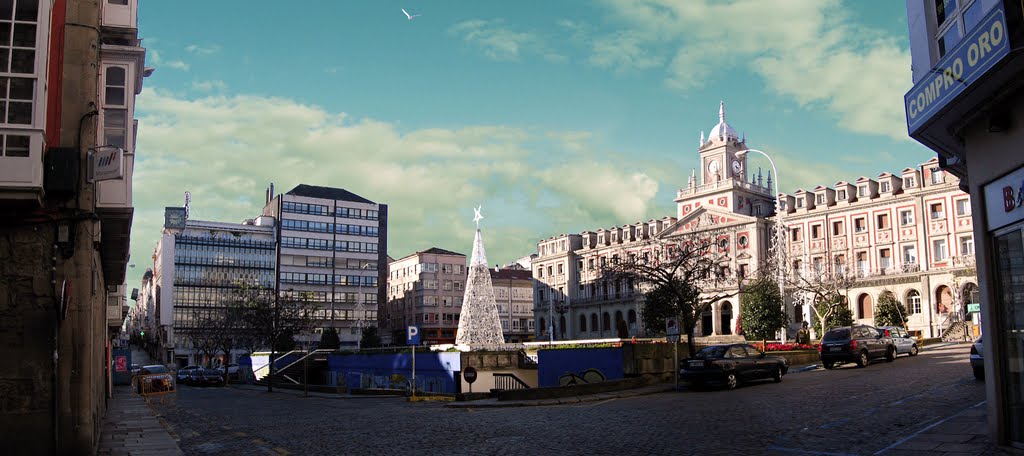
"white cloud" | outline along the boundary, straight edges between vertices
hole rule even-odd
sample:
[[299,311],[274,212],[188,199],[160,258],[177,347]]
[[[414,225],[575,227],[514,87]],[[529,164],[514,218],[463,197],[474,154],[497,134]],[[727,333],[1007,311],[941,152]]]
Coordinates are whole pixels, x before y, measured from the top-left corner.
[[[485,222],[492,262],[506,262],[535,250],[536,238],[550,236],[576,226],[608,226],[647,217],[658,185],[635,166],[595,161],[589,133],[533,131],[498,125],[481,125],[455,129],[432,128],[403,132],[394,123],[358,118],[283,98],[212,95],[194,99],[180,98],[161,89],[147,89],[138,98],[139,135],[134,177],[134,200],[136,211],[132,237],[133,261],[145,265],[159,236],[164,206],[180,205],[184,190],[192,192],[192,218],[235,222],[257,215],[262,207],[265,187],[272,181],[282,193],[301,183],[340,187],[370,199],[389,204],[389,254],[402,255],[434,245],[469,252],[473,232],[469,208],[481,204],[492,211]],[[574,216],[569,225],[554,225],[548,217],[550,211],[563,207]]]
[[849,14],[838,0],[792,0],[773,2],[769,8],[763,0],[737,0],[730,2],[706,0],[606,0],[616,18],[631,26],[632,40],[625,48],[638,53],[667,46],[675,49],[666,77],[666,84],[675,89],[686,90],[701,86],[716,74],[746,69],[761,77],[768,90],[792,99],[802,107],[822,107],[834,115],[840,127],[855,132],[888,136],[900,140],[907,140],[901,97],[909,87],[909,54],[900,43],[904,36],[895,37],[865,26],[853,25]]
[[632,32],[619,32],[611,35],[595,38],[592,44],[592,54],[587,62],[593,65],[603,68],[609,68],[619,72],[631,70],[642,70],[662,66],[663,58],[652,54],[644,45],[643,38]]
[[189,64],[181,60],[173,60],[167,61],[163,59],[158,51],[151,49],[147,51],[149,60],[152,65],[157,68],[165,68],[174,69],[182,71],[188,71],[190,67]]
[[221,80],[211,80],[207,81],[192,81],[192,88],[196,90],[203,91],[207,91],[222,90],[226,89],[226,84]]
[[190,53],[201,56],[206,56],[214,54],[220,51],[219,45],[206,45],[190,44],[185,47],[185,50]]
[[515,31],[504,25],[503,21],[474,19],[461,22],[449,28],[447,33],[459,37],[464,41],[478,47],[488,58],[498,61],[518,61],[525,53],[537,53],[552,62],[563,62],[567,60],[565,56],[549,50],[538,36],[530,33]]

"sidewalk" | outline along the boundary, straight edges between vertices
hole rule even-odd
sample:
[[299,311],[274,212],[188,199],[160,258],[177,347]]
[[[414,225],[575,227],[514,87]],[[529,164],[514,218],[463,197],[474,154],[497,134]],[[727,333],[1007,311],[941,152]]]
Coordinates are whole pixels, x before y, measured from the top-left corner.
[[673,384],[661,383],[632,389],[602,393],[548,399],[530,400],[500,401],[494,398],[463,402],[454,402],[445,404],[445,407],[454,408],[492,408],[537,406],[571,404],[586,402],[601,401],[613,399],[639,396],[674,391]]
[[176,442],[157,418],[153,409],[129,386],[115,386],[103,423],[97,452],[99,456],[130,456],[184,455]]
[[997,447],[987,436],[987,420],[985,402],[981,402],[946,418],[942,418],[886,448],[873,454],[877,456],[914,456],[1009,455],[1017,456],[1024,455],[1024,450]]

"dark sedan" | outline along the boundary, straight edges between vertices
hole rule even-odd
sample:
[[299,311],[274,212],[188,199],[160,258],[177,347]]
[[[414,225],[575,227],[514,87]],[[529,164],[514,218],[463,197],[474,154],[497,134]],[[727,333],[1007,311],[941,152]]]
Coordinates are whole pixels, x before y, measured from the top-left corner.
[[190,372],[188,379],[190,385],[201,386],[223,386],[224,384],[223,374],[218,369],[198,368]]
[[749,344],[730,344],[709,346],[699,351],[694,358],[686,359],[680,370],[682,380],[696,386],[701,386],[707,384],[723,384],[729,389],[735,389],[740,383],[761,379],[772,379],[776,382],[781,382],[788,369],[787,361],[782,357],[769,356]]

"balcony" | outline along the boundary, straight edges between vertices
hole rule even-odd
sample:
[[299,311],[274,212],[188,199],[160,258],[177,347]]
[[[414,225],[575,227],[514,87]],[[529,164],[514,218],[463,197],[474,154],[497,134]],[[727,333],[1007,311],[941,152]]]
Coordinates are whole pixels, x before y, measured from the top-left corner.
[[43,176],[43,133],[20,130],[5,130],[0,130],[0,135],[5,136],[9,133],[19,133],[18,137],[26,137],[30,141],[27,150],[10,148],[6,151],[0,150],[0,200],[6,200],[37,201],[42,197],[44,181]]
[[102,8],[102,20],[101,25],[106,28],[125,29],[137,30],[137,0],[107,0],[101,2]]
[[128,307],[125,303],[125,285],[119,285],[114,292],[108,292],[106,298],[106,317],[108,329],[112,330],[121,327],[127,313]]

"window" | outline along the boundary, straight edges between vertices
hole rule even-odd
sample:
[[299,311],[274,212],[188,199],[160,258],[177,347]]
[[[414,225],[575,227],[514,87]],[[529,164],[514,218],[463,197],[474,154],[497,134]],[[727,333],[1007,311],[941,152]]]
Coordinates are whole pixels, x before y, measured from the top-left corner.
[[864,197],[869,196],[869,189],[867,185],[863,185],[858,187],[858,196],[860,197]]
[[930,211],[931,219],[941,219],[945,217],[942,203],[935,203],[930,205]]
[[846,273],[847,264],[844,255],[836,255],[834,259],[834,270],[836,274],[841,275],[845,275]]
[[791,240],[794,241],[800,241],[802,240],[802,236],[801,229],[798,227],[793,227],[791,230]]
[[921,298],[920,293],[915,290],[911,290],[907,296],[908,311],[912,314],[917,314],[921,313]]
[[824,194],[818,194],[816,198],[817,198],[816,201],[817,204],[826,204],[826,195]]
[[877,214],[876,218],[877,224],[877,229],[890,229],[888,218],[889,214],[883,213],[881,214]]
[[881,192],[888,192],[891,190],[891,186],[890,182],[886,181],[880,184],[881,188]]
[[[0,9],[0,74],[0,122],[9,124],[24,125],[32,125],[35,88],[37,81],[35,73],[36,60],[38,1],[23,1],[12,2],[8,0],[5,7]],[[7,156],[22,156],[8,153]]]
[[917,263],[916,250],[916,245],[908,245],[902,247],[902,256],[904,265],[913,265]]
[[916,178],[912,176],[908,176],[903,179],[904,184],[904,188],[912,188],[916,187]]
[[545,268],[542,267],[538,268],[537,273],[538,278],[543,278],[544,276],[544,269]]
[[126,147],[126,138],[128,130],[127,91],[126,87],[127,77],[127,69],[120,66],[106,66],[103,117],[103,134],[102,145],[116,146],[123,149]]
[[845,201],[847,199],[847,195],[846,190],[839,190],[837,193],[837,199]]
[[956,212],[958,216],[966,216],[971,215],[971,208],[970,203],[968,199],[964,198],[965,199],[960,199],[955,201],[956,207]]
[[812,259],[812,267],[814,272],[817,277],[824,273],[824,259],[820,257],[816,257]]
[[948,51],[952,49],[963,36],[968,33],[980,22],[984,13],[981,0],[935,0],[936,12],[939,59],[943,57]]
[[892,268],[892,260],[891,249],[886,248],[880,250],[879,253],[880,260],[879,264],[881,269],[886,270]]
[[900,220],[901,226],[909,226],[914,224],[914,219],[912,210],[900,210]]
[[799,208],[803,208],[804,206],[804,198],[803,196],[796,198],[796,207]]
[[832,225],[832,232],[833,236],[840,236],[844,234],[844,226],[843,221],[839,220],[841,221],[834,221]]
[[588,261],[588,269],[593,270],[595,267],[595,259],[593,258],[589,258]]
[[869,270],[868,258],[866,252],[860,252],[856,254],[856,260],[858,272],[859,272],[863,275],[867,274]]
[[109,5],[110,4],[121,5],[128,5],[128,0],[108,0]]
[[558,263],[557,266],[557,273],[560,275],[564,274],[563,263]]
[[821,239],[822,235],[822,226],[820,225],[812,225],[811,227],[811,231],[812,239]]
[[931,184],[940,184],[944,182],[944,172],[940,169],[935,169],[931,171]]
[[947,244],[945,239],[937,239],[933,241],[933,261],[940,261],[944,260],[948,258],[948,249]]
[[960,255],[975,255],[973,236],[969,235],[960,238]]
[[866,219],[862,217],[854,219],[855,231],[857,233],[861,233],[866,231],[867,229],[866,223]]

